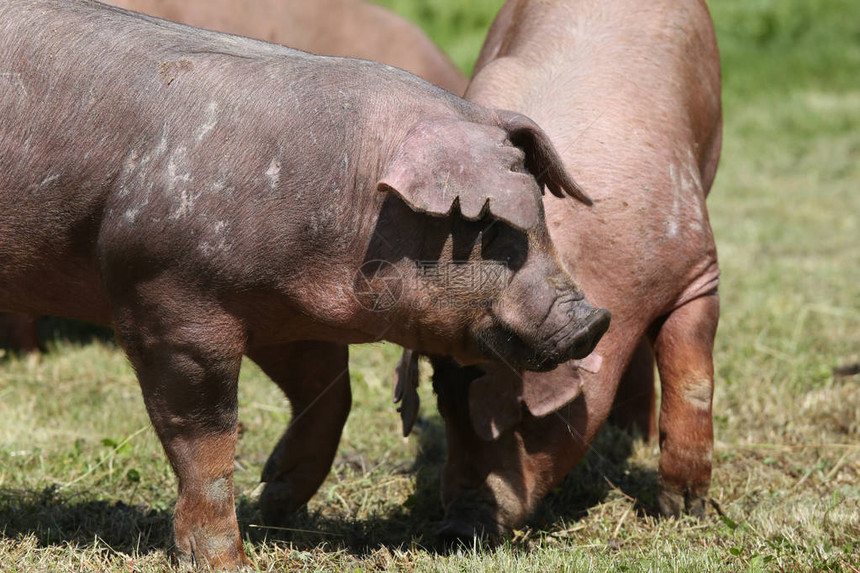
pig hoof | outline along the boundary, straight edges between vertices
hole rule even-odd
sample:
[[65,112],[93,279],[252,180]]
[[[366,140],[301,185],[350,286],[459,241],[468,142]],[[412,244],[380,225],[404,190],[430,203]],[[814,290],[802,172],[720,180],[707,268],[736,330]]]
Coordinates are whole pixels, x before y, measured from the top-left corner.
[[683,512],[699,519],[703,519],[705,515],[705,496],[696,494],[686,490],[684,491],[665,487],[661,489],[658,499],[659,510],[662,515],[668,517],[679,517]]
[[662,515],[668,517],[679,517],[684,508],[684,496],[682,492],[666,489],[662,489],[659,494],[658,499],[659,510]]
[[704,496],[696,496],[690,495],[686,501],[686,510],[688,514],[698,519],[704,519],[705,515],[705,511],[706,501]]
[[178,544],[173,556],[178,571],[196,571],[200,570],[229,571],[246,571],[250,569],[251,563],[245,554],[241,544],[237,540],[215,537],[207,537],[197,540],[192,536],[183,542],[178,540]]
[[289,524],[292,514],[298,509],[298,505],[295,500],[294,489],[291,484],[284,482],[273,482],[266,483],[259,499],[259,506],[263,521],[266,525],[275,526],[284,526]]

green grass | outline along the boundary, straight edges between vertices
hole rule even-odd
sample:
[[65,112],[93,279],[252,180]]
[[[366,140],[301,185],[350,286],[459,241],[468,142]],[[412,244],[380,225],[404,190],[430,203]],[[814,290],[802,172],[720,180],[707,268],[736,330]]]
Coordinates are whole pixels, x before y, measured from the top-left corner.
[[[514,538],[497,548],[478,546],[449,553],[436,549],[432,533],[443,514],[438,500],[440,464],[444,458],[443,430],[426,379],[421,389],[423,404],[417,432],[402,440],[388,385],[398,349],[385,343],[352,349],[354,406],[332,474],[289,532],[262,530],[255,506],[260,469],[290,415],[279,392],[251,363],[243,370],[240,393],[243,434],[236,461],[238,509],[248,552],[258,570],[565,571],[860,571],[860,377],[834,375],[834,367],[860,363],[860,9],[853,0],[722,0],[712,4],[725,68],[725,142],[722,162],[709,203],[723,271],[721,324],[716,348],[715,461],[712,497],[716,505],[704,521],[656,519],[646,510],[654,504],[657,450],[607,427],[587,457]],[[167,568],[175,481],[147,420],[132,371],[115,347],[97,343],[84,346],[60,344],[38,359],[6,358],[0,367],[0,571],[158,571]],[[499,1],[464,2],[388,0],[384,2],[419,22],[468,71]]]
[[470,74],[489,27],[500,7],[504,4],[503,0],[375,0],[380,4],[419,24],[426,32],[449,56],[465,73]]

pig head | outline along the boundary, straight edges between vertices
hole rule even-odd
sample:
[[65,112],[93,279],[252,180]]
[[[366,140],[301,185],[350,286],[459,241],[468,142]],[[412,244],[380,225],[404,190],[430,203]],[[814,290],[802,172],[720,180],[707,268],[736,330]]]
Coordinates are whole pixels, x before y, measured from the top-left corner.
[[447,432],[448,458],[443,472],[442,497],[447,517],[439,534],[447,537],[498,536],[523,523],[541,499],[578,463],[613,410],[613,420],[648,437],[654,432],[654,364],[656,359],[662,390],[659,425],[659,510],[666,515],[703,515],[710,480],[713,437],[711,410],[714,371],[712,354],[719,309],[717,289],[720,268],[704,202],[716,171],[721,139],[720,68],[713,28],[705,3],[664,0],[657,2],[571,0],[551,3],[528,0],[512,0],[505,5],[493,25],[466,96],[470,101],[526,113],[543,127],[561,153],[566,166],[589,191],[594,203],[590,208],[548,196],[544,199],[549,229],[561,259],[594,303],[612,312],[612,326],[587,359],[567,361],[551,372],[524,372],[497,364],[464,368],[440,357],[434,358],[434,387]]
[[[428,353],[452,355],[465,364],[499,360],[539,371],[589,352],[608,323],[608,315],[590,306],[557,257],[546,226],[540,188],[589,201],[567,173],[545,133],[525,117],[477,106],[400,70],[372,62],[315,56],[275,45],[174,24],[85,0],[10,0],[0,5],[0,83],[0,231],[0,310],[73,317],[112,326],[137,373],[147,410],[177,477],[179,493],[173,526],[180,558],[229,569],[245,561],[233,503],[232,469],[237,433],[237,382],[242,356],[247,354],[284,390],[298,414],[275,449],[263,473],[272,486],[260,501],[268,516],[307,500],[326,473],[350,405],[346,344],[385,339]],[[492,266],[492,280],[474,281],[474,270]],[[312,413],[330,406],[327,418]]]
[[[558,260],[546,228],[539,189],[541,185],[560,195],[566,189],[583,201],[589,201],[564,170],[542,130],[527,118],[506,112],[496,112],[498,126],[478,126],[457,120],[432,120],[419,123],[410,130],[381,179],[378,188],[391,196],[382,209],[377,228],[365,258],[388,262],[409,284],[401,304],[425,317],[438,328],[431,338],[462,346],[456,331],[465,326],[475,344],[473,357],[460,352],[453,355],[463,364],[500,359],[527,370],[549,370],[562,361],[587,355],[608,326],[608,312],[591,307]],[[418,349],[422,344],[418,338],[406,340],[405,346]],[[452,315],[457,317],[454,331],[447,324]]]

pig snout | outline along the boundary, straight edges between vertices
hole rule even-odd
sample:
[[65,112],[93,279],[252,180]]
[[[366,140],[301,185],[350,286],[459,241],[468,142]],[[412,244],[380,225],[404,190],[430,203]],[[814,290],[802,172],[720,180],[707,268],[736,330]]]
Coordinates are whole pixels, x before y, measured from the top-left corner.
[[[482,350],[490,359],[500,355],[509,357],[509,364],[514,367],[534,371],[548,371],[569,360],[583,358],[592,352],[610,324],[610,314],[607,310],[592,307],[578,291],[572,291],[547,301],[533,295],[521,304],[502,304],[494,315],[498,323],[497,328],[479,339],[483,346]],[[541,316],[537,321],[528,321],[527,316]]]
[[551,312],[559,315],[557,320],[550,319],[544,322],[550,324],[563,323],[562,327],[549,337],[547,344],[547,354],[551,356],[557,364],[570,360],[583,358],[592,352],[601,338],[609,328],[611,316],[608,310],[592,307],[585,299],[570,301],[561,301],[555,304]]
[[528,516],[531,509],[526,502],[528,495],[524,492],[518,491],[517,487],[507,480],[513,476],[502,474],[491,473],[486,477],[486,482],[477,488],[463,488],[456,492],[455,497],[445,504],[445,518],[440,528],[435,533],[441,542],[450,544],[459,541],[469,542],[475,538],[480,538],[492,544],[500,541],[512,533],[512,526],[522,523]]
[[444,520],[441,526],[435,533],[440,542],[447,544],[453,544],[457,542],[468,542],[475,538],[480,538],[491,542],[499,540],[509,533],[510,529],[499,523],[496,518],[498,509],[492,500],[480,500],[473,493],[471,497],[461,497],[447,506]]

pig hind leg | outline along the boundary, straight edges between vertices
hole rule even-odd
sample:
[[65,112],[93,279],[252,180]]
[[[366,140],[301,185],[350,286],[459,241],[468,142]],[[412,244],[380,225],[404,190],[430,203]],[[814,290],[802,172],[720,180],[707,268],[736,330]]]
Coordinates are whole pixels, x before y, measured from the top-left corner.
[[627,367],[619,382],[609,419],[611,423],[633,435],[637,434],[646,441],[653,439],[657,434],[654,353],[651,343],[647,338],[643,338],[635,350]]
[[348,367],[348,346],[327,342],[304,341],[250,350],[248,354],[284,392],[291,404],[293,417],[265,465],[261,478],[265,485],[259,502],[264,521],[270,525],[284,525],[294,511],[310,499],[329,473],[351,406],[351,394]]
[[690,301],[672,312],[659,324],[655,335],[654,344],[662,391],[659,424],[660,455],[659,472],[660,493],[659,502],[661,514],[677,516],[683,511],[700,518],[704,515],[705,498],[710,484],[713,444],[712,403],[714,376],[713,349],[719,311],[719,297],[714,293]]

